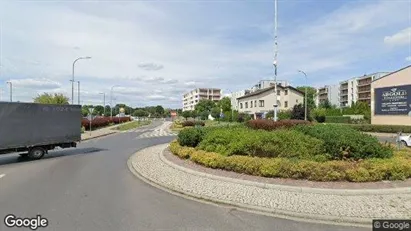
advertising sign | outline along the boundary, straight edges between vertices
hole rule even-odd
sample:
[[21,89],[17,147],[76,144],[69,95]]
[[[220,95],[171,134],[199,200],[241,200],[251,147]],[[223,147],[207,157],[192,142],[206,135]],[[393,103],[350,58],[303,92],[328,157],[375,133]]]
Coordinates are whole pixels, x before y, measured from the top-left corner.
[[411,85],[404,85],[400,86],[380,88],[376,88],[374,92],[375,106],[375,115],[408,115],[411,111]]

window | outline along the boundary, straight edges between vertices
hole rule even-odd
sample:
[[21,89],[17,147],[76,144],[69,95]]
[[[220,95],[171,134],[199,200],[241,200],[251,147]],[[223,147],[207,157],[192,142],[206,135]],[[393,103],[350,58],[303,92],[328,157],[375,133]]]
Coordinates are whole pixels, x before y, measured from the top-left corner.
[[248,108],[248,102],[245,102],[245,108]]
[[240,103],[240,109],[244,108],[243,107],[243,103]]
[[250,108],[253,108],[253,101],[251,101],[250,104]]
[[259,105],[260,107],[264,107],[264,100],[259,100]]
[[288,90],[285,90],[285,95],[288,95]]
[[257,100],[254,101],[254,106],[257,107]]
[[298,103],[298,99],[296,99],[296,103]]
[[285,101],[284,103],[284,107],[287,108],[288,106],[288,101]]
[[277,90],[277,95],[280,95],[280,90]]

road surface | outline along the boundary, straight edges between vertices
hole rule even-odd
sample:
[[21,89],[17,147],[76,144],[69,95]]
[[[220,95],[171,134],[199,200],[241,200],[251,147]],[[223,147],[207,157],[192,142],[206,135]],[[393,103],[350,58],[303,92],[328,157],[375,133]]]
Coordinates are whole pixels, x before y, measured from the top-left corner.
[[39,214],[49,220],[49,226],[37,230],[85,230],[89,231],[152,230],[282,230],[302,231],[313,230],[319,231],[326,230],[368,230],[364,229],[299,222],[239,211],[230,207],[212,205],[186,199],[168,193],[148,185],[134,176],[127,167],[127,160],[135,152],[146,147],[171,141],[174,137],[169,136],[165,133],[156,131],[150,129],[161,125],[162,121],[156,121],[147,128],[142,128],[132,132],[122,133],[82,143],[75,149],[54,151],[43,159],[36,161],[24,161],[14,154],[0,156],[0,230],[18,230],[5,227],[3,219],[8,214],[13,214],[19,217],[34,217]]

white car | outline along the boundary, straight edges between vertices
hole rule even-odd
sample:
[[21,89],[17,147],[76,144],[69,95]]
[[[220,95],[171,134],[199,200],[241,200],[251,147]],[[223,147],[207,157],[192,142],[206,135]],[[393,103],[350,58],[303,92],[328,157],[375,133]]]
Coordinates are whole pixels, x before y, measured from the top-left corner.
[[411,135],[403,135],[399,137],[401,143],[406,146],[411,147]]

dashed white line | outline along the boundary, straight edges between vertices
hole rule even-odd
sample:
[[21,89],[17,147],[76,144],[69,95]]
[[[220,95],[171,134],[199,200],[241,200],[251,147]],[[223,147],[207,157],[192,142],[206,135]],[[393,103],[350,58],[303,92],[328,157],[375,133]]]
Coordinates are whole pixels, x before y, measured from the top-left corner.
[[0,179],[4,177],[6,175],[4,174],[0,174]]

